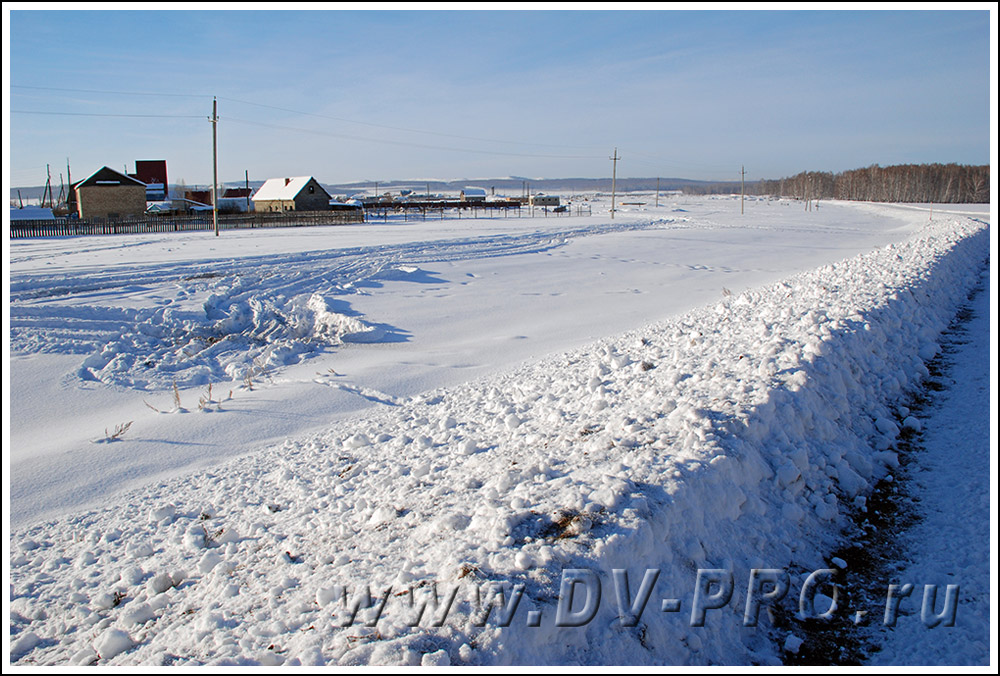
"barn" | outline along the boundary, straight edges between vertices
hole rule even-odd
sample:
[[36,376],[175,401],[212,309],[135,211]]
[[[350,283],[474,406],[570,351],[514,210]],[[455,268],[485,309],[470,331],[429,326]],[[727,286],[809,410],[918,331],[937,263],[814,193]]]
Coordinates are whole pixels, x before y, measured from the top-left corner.
[[324,211],[329,210],[330,195],[311,175],[302,177],[280,178],[268,179],[254,195],[252,199],[255,212],[312,211]]

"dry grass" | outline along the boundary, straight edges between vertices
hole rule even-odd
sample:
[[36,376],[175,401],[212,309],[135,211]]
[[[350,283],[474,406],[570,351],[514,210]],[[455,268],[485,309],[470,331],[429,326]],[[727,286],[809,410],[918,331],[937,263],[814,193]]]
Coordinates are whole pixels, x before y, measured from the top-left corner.
[[128,421],[130,422],[120,424],[116,426],[113,432],[109,433],[106,427],[105,430],[106,441],[111,442],[120,440],[129,429],[133,423],[133,421]]

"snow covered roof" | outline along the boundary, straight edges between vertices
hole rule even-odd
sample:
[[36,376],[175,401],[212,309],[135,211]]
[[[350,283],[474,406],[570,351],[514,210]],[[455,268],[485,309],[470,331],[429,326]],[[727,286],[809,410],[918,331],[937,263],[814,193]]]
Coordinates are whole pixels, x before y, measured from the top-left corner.
[[49,219],[54,218],[52,209],[33,206],[28,206],[21,208],[10,208],[10,220]]
[[108,186],[119,185],[147,186],[142,181],[116,171],[106,166],[100,169],[87,178],[77,183],[73,184],[73,188],[80,187],[98,185],[104,185]]
[[301,191],[314,177],[308,176],[301,176],[299,177],[273,178],[266,181],[257,192],[253,195],[252,200],[256,201],[269,200],[293,200]]
[[468,187],[461,192],[467,196],[486,196],[486,190],[482,188]]

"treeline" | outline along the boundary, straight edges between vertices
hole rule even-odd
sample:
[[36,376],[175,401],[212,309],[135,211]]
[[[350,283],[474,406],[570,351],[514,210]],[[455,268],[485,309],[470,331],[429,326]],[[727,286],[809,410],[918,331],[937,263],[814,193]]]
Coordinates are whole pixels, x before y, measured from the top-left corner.
[[747,185],[747,194],[768,195],[806,199],[836,199],[883,202],[954,203],[990,203],[990,169],[988,165],[977,166],[950,164],[922,164],[881,167],[877,165],[838,173],[822,172],[803,172],[791,177],[774,180],[763,180]]
[[[698,184],[686,185],[682,187],[683,194],[694,195],[724,195],[737,194],[741,192],[741,183],[737,181],[735,182],[709,182]],[[747,181],[746,186],[747,194],[759,194],[751,191],[751,183]]]

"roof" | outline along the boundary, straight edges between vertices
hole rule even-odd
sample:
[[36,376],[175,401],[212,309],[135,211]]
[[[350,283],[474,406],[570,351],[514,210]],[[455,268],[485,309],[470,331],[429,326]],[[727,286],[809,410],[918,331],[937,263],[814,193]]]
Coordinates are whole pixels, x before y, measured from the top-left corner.
[[10,208],[10,220],[48,219],[54,219],[52,209],[33,206],[28,206],[21,208]]
[[129,185],[145,187],[146,184],[141,181],[119,172],[105,166],[87,178],[77,183],[73,184],[73,188],[88,186],[94,186]]
[[227,188],[222,196],[224,198],[243,198],[251,196],[253,194],[253,190],[249,188],[244,187],[242,188]]
[[467,196],[485,196],[486,192],[484,188],[468,187],[461,192]]
[[253,196],[252,200],[256,201],[269,200],[293,200],[313,178],[312,176],[300,176],[302,177],[280,178],[276,178],[268,179]]

